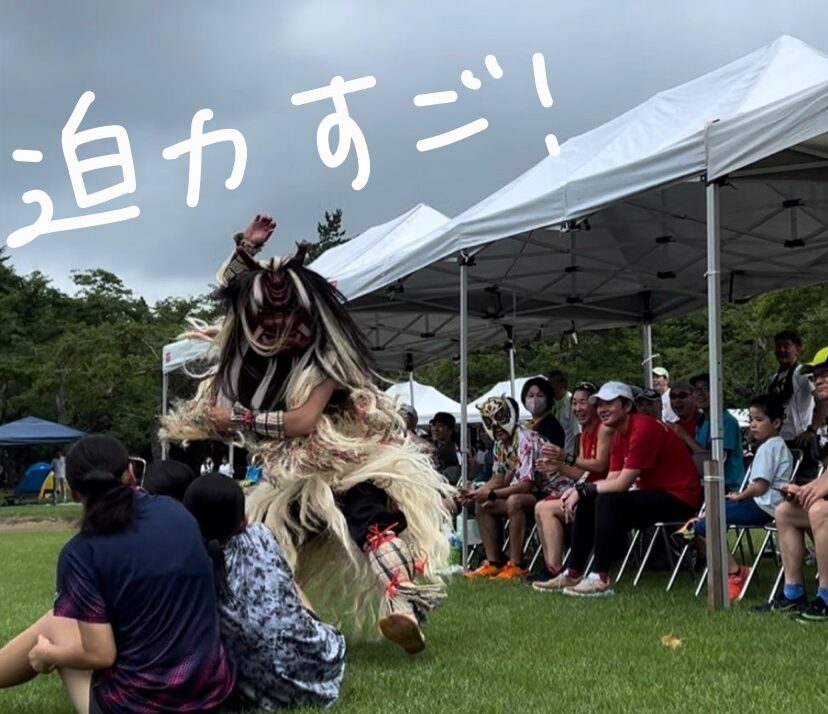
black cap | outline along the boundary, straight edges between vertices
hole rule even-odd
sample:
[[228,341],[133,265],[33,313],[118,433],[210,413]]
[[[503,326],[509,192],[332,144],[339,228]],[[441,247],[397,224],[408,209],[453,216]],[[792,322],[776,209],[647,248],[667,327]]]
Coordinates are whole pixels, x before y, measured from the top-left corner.
[[646,389],[642,389],[635,397],[635,401],[643,400],[652,401],[661,401],[661,395],[653,389]]
[[436,412],[430,422],[431,425],[438,423],[443,424],[447,426],[451,429],[455,429],[456,421],[454,416],[446,412]]

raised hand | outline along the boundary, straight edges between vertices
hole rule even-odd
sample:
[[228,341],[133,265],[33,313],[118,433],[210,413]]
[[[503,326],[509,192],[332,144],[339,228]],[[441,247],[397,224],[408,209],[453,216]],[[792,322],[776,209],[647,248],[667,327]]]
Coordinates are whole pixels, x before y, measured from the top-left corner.
[[257,214],[244,231],[244,240],[255,246],[262,246],[270,238],[276,227],[276,221],[269,215],[261,214]]

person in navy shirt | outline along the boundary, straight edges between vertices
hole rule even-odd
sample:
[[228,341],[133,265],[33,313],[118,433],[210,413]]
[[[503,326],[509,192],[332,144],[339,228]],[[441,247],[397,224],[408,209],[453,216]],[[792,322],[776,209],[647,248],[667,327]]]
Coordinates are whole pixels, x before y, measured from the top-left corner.
[[82,714],[152,714],[164,712],[209,712],[217,709],[232,695],[235,675],[221,642],[212,566],[203,546],[198,525],[182,505],[172,499],[135,490],[124,484],[130,468],[127,450],[118,441],[106,436],[89,436],[78,442],[67,455],[67,478],[74,497],[85,505],[80,531],[64,547],[59,555],[54,609],[0,651],[0,687],[22,683],[38,674],[57,669],[75,709]]

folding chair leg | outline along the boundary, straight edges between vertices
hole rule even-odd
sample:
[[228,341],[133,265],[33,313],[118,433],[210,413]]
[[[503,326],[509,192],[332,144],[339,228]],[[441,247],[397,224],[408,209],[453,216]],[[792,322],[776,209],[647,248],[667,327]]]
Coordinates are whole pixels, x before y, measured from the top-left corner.
[[749,573],[744,583],[737,599],[737,600],[741,601],[745,595],[750,585],[754,575],[758,567],[764,550],[771,536],[771,532],[766,532],[760,548],[756,552]]
[[642,574],[651,554],[655,542],[662,527],[656,527],[645,553],[633,582],[633,586],[637,586]]
[[524,557],[531,548],[531,546],[535,538],[539,539],[538,530],[537,525],[534,525],[528,536],[525,541],[523,551]]
[[641,534],[641,530],[634,530],[630,544],[616,577],[615,582],[620,582],[632,554]]
[[538,560],[543,554],[543,550],[541,545],[539,545],[533,556],[531,561],[529,565],[529,571],[531,572],[534,568]]
[[668,559],[671,566],[675,568],[675,561],[672,550],[672,546],[670,542],[668,533],[666,528],[661,528],[662,537],[667,554]]
[[752,539],[752,533],[750,529],[748,529],[746,534],[748,546],[748,551],[750,556],[751,562],[755,557],[755,551]]
[[778,590],[783,578],[784,574],[784,567],[780,566],[775,580],[767,600],[768,604],[772,601]]
[[679,556],[667,585],[666,592],[670,591],[677,577],[683,562],[689,551],[690,545],[689,543],[685,544]]
[[694,594],[697,598],[700,595],[705,586],[708,572],[708,568],[706,565],[699,580]]

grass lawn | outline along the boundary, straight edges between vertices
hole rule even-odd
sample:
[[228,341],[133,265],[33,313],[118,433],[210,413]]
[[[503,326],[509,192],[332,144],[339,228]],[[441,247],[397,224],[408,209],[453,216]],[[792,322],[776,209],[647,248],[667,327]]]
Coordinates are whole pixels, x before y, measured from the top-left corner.
[[[621,583],[618,596],[586,601],[554,594],[537,594],[521,583],[471,582],[453,579],[447,604],[435,613],[428,627],[429,648],[424,655],[412,659],[383,642],[351,646],[343,695],[334,712],[522,712],[789,712],[824,711],[828,706],[828,685],[823,668],[828,657],[828,625],[799,625],[780,615],[755,615],[746,611],[768,591],[772,568],[769,562],[753,591],[753,599],[723,613],[707,614],[703,600],[692,597],[689,576],[685,573],[671,594],[663,593],[666,575],[650,574],[633,590],[630,578]],[[30,623],[51,605],[56,554],[70,533],[0,533],[3,569],[0,590],[0,643]],[[0,712],[71,714],[53,675],[16,689],[0,691]],[[684,642],[678,649],[665,648],[660,639],[670,633]]]
[[82,511],[81,505],[76,503],[70,503],[55,505],[51,503],[34,503],[22,505],[0,506],[0,523],[11,520],[48,520],[75,521],[79,519]]

